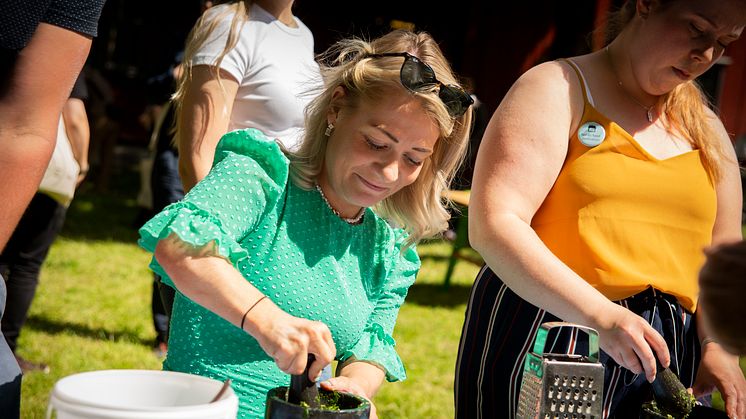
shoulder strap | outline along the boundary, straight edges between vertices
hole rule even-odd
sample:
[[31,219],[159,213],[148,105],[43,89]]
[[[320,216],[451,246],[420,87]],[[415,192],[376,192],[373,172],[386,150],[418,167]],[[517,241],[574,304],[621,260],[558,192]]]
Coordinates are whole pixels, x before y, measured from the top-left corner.
[[593,98],[582,73],[580,69],[575,62],[570,59],[562,59],[562,61],[566,62],[572,67],[579,79],[582,88],[584,101],[592,106],[594,106]]

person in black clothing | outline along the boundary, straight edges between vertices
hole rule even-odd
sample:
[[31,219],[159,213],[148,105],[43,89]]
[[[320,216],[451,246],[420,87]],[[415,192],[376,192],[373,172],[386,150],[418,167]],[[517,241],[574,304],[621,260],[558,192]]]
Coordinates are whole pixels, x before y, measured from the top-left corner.
[[478,150],[485,130],[490,118],[490,113],[484,103],[477,97],[474,80],[467,76],[464,80],[465,90],[469,93],[474,101],[473,108],[473,123],[472,130],[470,135],[468,151],[463,163],[455,175],[451,188],[458,190],[467,190],[471,189],[471,183]]
[[[157,214],[170,204],[181,200],[184,196],[183,186],[178,171],[178,151],[173,141],[175,130],[175,107],[170,99],[170,94],[173,90],[175,82],[180,75],[183,52],[179,52],[175,57],[173,65],[164,73],[149,79],[148,84],[155,96],[150,101],[161,107],[153,129],[150,148],[154,152],[152,169],[150,179],[150,185],[152,196],[152,211]],[[164,356],[167,350],[169,321],[174,298],[174,288],[162,285],[160,276],[154,273],[152,300],[151,306],[154,326],[156,333],[156,350],[159,356]]]
[[[470,190],[477,153],[485,130],[490,117],[490,113],[484,103],[476,96],[475,83],[473,79],[469,77],[464,77],[464,88],[471,96],[474,101],[473,107],[473,124],[466,156],[462,164],[457,171],[450,188],[457,190]],[[460,210],[453,207],[448,207],[451,214],[449,221],[449,228],[444,234],[445,238],[452,241],[456,239],[456,231],[458,231],[458,223],[466,220]]]

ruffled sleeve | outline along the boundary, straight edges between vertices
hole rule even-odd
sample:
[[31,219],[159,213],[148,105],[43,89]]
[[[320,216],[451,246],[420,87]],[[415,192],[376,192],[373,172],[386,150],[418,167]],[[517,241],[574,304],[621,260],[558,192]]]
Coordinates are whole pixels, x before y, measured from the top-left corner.
[[[232,131],[222,137],[217,147],[212,169],[182,200],[167,207],[144,225],[139,231],[140,237],[138,244],[147,251],[154,252],[157,242],[175,232],[182,241],[198,248],[214,242],[216,251],[236,266],[239,261],[248,256],[246,250],[239,244],[242,238],[254,229],[266,214],[274,209],[286,186],[288,175],[288,161],[277,144],[255,129]],[[173,288],[173,284],[154,258],[150,266],[153,271],[162,276],[165,282]]]
[[343,362],[353,357],[358,361],[364,361],[377,365],[385,371],[387,381],[392,382],[406,380],[406,373],[402,362],[395,349],[396,343],[392,336],[399,310],[408,292],[409,287],[413,284],[420,265],[420,260],[413,245],[401,252],[407,235],[403,230],[395,230],[387,246],[390,250],[389,258],[392,262],[388,268],[382,291],[379,295],[374,309],[359,340],[338,359]]

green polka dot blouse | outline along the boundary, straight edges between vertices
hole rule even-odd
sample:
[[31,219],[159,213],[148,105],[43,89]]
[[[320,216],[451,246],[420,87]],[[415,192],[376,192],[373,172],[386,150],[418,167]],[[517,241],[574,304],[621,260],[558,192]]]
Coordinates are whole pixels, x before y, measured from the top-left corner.
[[[403,251],[406,233],[391,226],[368,208],[361,224],[351,225],[333,214],[316,189],[305,191],[288,179],[289,162],[276,143],[254,128],[227,133],[218,144],[212,169],[181,201],[168,206],[140,229],[140,246],[153,253],[158,241],[175,232],[183,241],[198,247],[214,242],[218,250],[244,277],[282,309],[292,315],[325,323],[331,331],[338,352],[336,358],[343,361],[353,356],[380,366],[385,370],[387,381],[404,380],[406,373],[391,337],[399,310],[421,264],[413,246]],[[278,368],[253,337],[177,292],[170,325],[169,351],[163,369],[203,375],[222,381],[230,377],[240,401],[239,417],[263,417],[266,394],[271,388],[289,385],[290,377]],[[169,286],[174,284],[154,258],[150,266]]]

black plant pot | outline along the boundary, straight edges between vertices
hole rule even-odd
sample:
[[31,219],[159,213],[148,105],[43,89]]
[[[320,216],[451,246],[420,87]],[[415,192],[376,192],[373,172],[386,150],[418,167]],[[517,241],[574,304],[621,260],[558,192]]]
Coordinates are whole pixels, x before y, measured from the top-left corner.
[[334,410],[311,408],[288,402],[286,400],[287,387],[278,387],[268,391],[266,406],[265,419],[369,419],[370,413],[370,403],[365,399],[359,396],[348,393],[334,392],[322,389],[318,390],[322,405],[328,405],[330,401],[336,399],[335,403],[339,410]]
[[[692,410],[690,414],[685,419],[728,419],[728,415],[723,412],[707,406],[697,405]],[[644,405],[640,414],[640,419],[667,419],[670,417],[655,411],[651,410]]]

